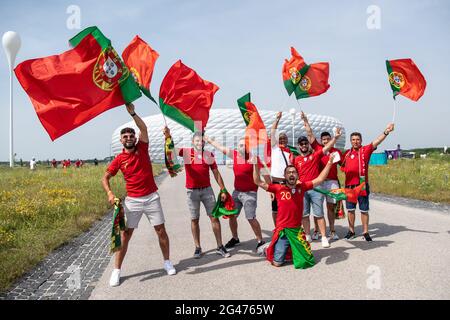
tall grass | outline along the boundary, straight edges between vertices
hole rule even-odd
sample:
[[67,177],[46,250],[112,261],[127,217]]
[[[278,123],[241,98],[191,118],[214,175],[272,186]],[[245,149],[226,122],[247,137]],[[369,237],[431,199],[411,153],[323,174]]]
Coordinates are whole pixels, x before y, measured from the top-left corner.
[[402,159],[390,161],[387,166],[370,166],[369,178],[371,191],[380,193],[389,194],[410,198],[450,204],[450,156],[446,155],[434,155],[425,159]]
[[[13,281],[46,257],[52,250],[88,229],[96,221],[103,217],[110,207],[107,201],[106,195],[101,185],[101,179],[106,168],[103,164],[99,167],[87,165],[80,169],[74,168],[62,169],[38,168],[35,172],[25,168],[0,168],[0,291],[4,291]],[[125,196],[125,187],[123,178],[120,173],[111,180],[111,186],[116,195],[120,197]],[[155,175],[161,171],[161,165],[154,168]]]

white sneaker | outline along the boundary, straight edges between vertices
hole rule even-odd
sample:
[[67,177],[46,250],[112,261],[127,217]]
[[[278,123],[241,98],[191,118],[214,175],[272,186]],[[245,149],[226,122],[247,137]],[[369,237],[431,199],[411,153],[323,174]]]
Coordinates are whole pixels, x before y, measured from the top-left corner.
[[176,274],[176,270],[173,265],[170,261],[171,260],[166,260],[164,263],[164,268],[166,271],[168,275],[174,275]]
[[329,248],[330,246],[330,245],[326,237],[322,237],[322,247],[325,248]]
[[318,232],[314,232],[311,238],[313,239],[311,240],[319,240],[319,233]]
[[270,242],[264,244],[259,247],[258,246],[257,253],[260,256],[266,256],[266,251],[269,246],[270,246]]
[[119,286],[120,282],[120,269],[113,269],[110,279],[110,281],[109,283],[111,287]]
[[312,241],[311,235],[306,235],[306,242],[307,240],[310,244]]

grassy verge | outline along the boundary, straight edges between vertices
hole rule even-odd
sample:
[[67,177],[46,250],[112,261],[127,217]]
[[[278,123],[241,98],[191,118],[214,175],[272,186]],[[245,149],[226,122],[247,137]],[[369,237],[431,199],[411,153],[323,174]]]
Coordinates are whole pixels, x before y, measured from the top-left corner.
[[[0,168],[0,291],[7,289],[13,281],[29,270],[48,255],[51,251],[86,230],[97,220],[101,219],[110,207],[106,200],[106,196],[101,185],[101,179],[107,166],[86,166],[82,168],[54,169],[40,168],[33,172],[26,168]],[[111,186],[117,196],[125,196],[125,190],[124,181],[120,174],[111,180]],[[155,165],[154,170],[155,176],[161,172],[162,167]]]
[[423,200],[450,204],[450,156],[442,156],[437,155],[424,159],[402,159],[389,162],[387,166],[371,166],[369,176],[371,191],[381,193]]

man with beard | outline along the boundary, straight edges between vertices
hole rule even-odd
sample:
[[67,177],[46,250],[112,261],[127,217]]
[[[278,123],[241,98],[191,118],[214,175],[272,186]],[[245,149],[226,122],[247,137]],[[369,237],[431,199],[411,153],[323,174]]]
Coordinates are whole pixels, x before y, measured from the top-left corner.
[[[247,219],[256,237],[257,241],[256,250],[265,243],[262,239],[261,226],[256,218],[257,198],[257,193],[258,187],[253,181],[253,166],[249,161],[250,155],[245,146],[245,137],[239,140],[237,149],[232,149],[224,146],[206,136],[205,135],[204,140],[233,160],[234,184],[234,190],[232,194],[233,199],[239,212],[238,215],[232,215],[229,219],[229,224],[232,235],[232,237],[225,246],[225,248],[229,249],[233,248],[240,243],[238,235],[238,225],[237,218],[243,208]],[[262,165],[258,159],[259,166],[262,167]]]
[[[199,226],[200,210],[200,204],[203,203],[207,214],[210,219],[217,246],[216,253],[226,258],[232,256],[223,245],[222,240],[220,219],[211,216],[216,203],[215,196],[210,181],[209,170],[211,170],[221,190],[225,190],[224,183],[212,153],[204,150],[203,132],[198,131],[193,134],[192,140],[193,148],[183,148],[181,149],[175,148],[175,154],[183,157],[186,174],[186,185],[188,201],[191,217],[191,229],[195,245],[194,258],[199,259],[203,255],[200,243],[200,230]],[[171,137],[169,127],[164,127],[164,134],[166,138]],[[226,194],[222,193],[222,201],[226,201]]]
[[[285,179],[284,175],[284,171],[287,166],[292,164],[291,161],[291,154],[288,147],[288,136],[283,132],[279,134],[277,140],[277,131],[279,122],[282,116],[282,112],[277,112],[276,119],[272,125],[271,130],[271,135],[270,139],[271,143],[270,166],[270,177],[273,184],[283,184]],[[278,210],[277,203],[277,198],[271,193],[272,205],[272,215],[274,224],[276,223],[276,219]]]
[[316,178],[311,181],[299,181],[298,173],[294,165],[288,165],[285,169],[285,185],[275,184],[268,184],[260,180],[260,175],[259,166],[255,164],[253,173],[254,183],[266,191],[274,193],[278,201],[278,213],[273,237],[271,242],[266,251],[267,259],[276,267],[280,267],[286,260],[286,255],[290,248],[295,268],[308,268],[315,264],[310,245],[306,240],[303,229],[301,227],[302,222],[303,202],[305,192],[321,184],[327,177],[333,161],[333,156],[331,156],[328,163],[320,174]]
[[[295,158],[293,162],[298,171],[300,181],[310,181],[318,177],[320,172],[320,162],[323,155],[329,151],[333,147],[337,140],[341,135],[341,129],[338,127],[335,137],[329,141],[329,143],[321,149],[316,151],[313,150],[307,137],[303,136],[299,137],[297,147],[300,154]],[[322,238],[322,247],[326,248],[330,247],[326,234],[326,227],[323,207],[324,195],[314,190],[310,190],[305,193],[303,219],[303,224],[306,234],[307,240],[311,242],[310,231],[310,221],[309,217],[312,207],[313,215],[317,222]],[[305,128],[309,125],[306,117],[302,112],[302,120],[303,118]]]
[[144,122],[135,112],[134,105],[130,103],[126,105],[127,110],[134,120],[139,130],[139,141],[137,142],[134,128],[122,128],[120,135],[120,140],[124,147],[123,151],[110,164],[102,180],[103,186],[108,196],[108,201],[113,205],[115,197],[111,189],[109,181],[120,169],[124,177],[126,184],[127,196],[124,202],[124,211],[126,219],[126,225],[127,229],[121,233],[122,246],[119,251],[115,253],[115,265],[110,280],[110,286],[118,286],[120,283],[120,275],[121,267],[127,251],[128,245],[133,233],[134,229],[138,227],[139,221],[144,213],[156,232],[164,260],[164,268],[169,275],[173,275],[177,273],[169,258],[169,239],[164,226],[165,221],[160,199],[154,179],[152,170],[152,166],[149,154],[149,145],[147,128]]
[[[311,147],[316,151],[320,150],[332,140],[331,134],[328,132],[322,132],[320,143],[317,140],[310,126],[306,115],[302,112],[301,116],[304,121],[305,127]],[[326,195],[327,212],[330,231],[330,240],[338,240],[339,238],[335,231],[334,225],[335,223],[335,218],[336,200]],[[325,190],[331,190],[340,188],[338,177],[337,167],[338,163],[333,164],[328,176],[321,187]],[[339,154],[340,159],[339,164],[342,163],[343,156],[340,150],[333,147],[327,152],[324,152],[320,162],[319,170],[322,170],[328,162],[330,154],[336,152]],[[318,229],[317,220],[315,217],[315,229],[312,238],[314,240],[318,240]]]
[[[369,219],[369,197],[370,191],[368,177],[369,162],[371,155],[377,146],[384,141],[387,136],[394,130],[394,124],[390,123],[382,134],[370,144],[362,146],[362,135],[358,132],[353,132],[350,137],[352,148],[344,153],[344,159],[340,169],[345,173],[345,188],[355,188],[363,182],[365,182],[365,187],[358,198],[358,202],[361,213],[361,220],[363,227],[363,236],[365,240],[369,242],[372,241],[368,231]],[[348,240],[355,238],[355,232],[354,228],[355,218],[356,203],[351,203],[346,200],[346,207],[348,211],[349,230],[345,238]]]

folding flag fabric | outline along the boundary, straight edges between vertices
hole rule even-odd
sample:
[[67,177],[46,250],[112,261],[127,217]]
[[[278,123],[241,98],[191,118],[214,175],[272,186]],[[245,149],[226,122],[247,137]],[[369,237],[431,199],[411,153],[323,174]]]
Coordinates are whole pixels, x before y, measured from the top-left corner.
[[154,50],[143,40],[137,35],[136,35],[127,47],[123,50],[122,57],[124,62],[127,66],[134,77],[136,82],[138,83],[142,92],[149,98],[156,103],[155,99],[150,95],[150,84],[152,77],[155,64],[159,56],[159,54]]
[[[264,147],[268,141],[267,132],[264,123],[261,118],[255,105],[251,101],[250,92],[237,100],[238,105],[244,119],[246,125],[245,138],[246,149],[248,153],[255,148],[259,151],[259,146],[262,145],[261,151],[264,153],[265,149]],[[254,154],[263,157],[259,152],[252,152]]]
[[170,118],[194,132],[198,130],[203,131],[209,119],[209,112],[213,102],[214,95],[219,88],[214,83],[204,80],[192,69],[182,63],[179,59],[169,70],[163,80],[160,89],[159,99],[162,112]]
[[117,251],[122,247],[120,230],[121,231],[127,230],[126,229],[124,214],[123,207],[119,198],[114,198],[114,210],[112,222],[111,240],[110,249],[110,254],[111,254]]
[[424,94],[426,86],[426,80],[414,62],[410,59],[400,59],[396,60],[386,60],[386,65],[390,83],[394,98],[400,94],[414,101],[418,101],[422,96]]
[[330,86],[328,82],[329,76],[329,64],[326,62],[317,63],[311,64],[307,72],[301,78],[298,85],[295,89],[295,94],[297,99],[307,98],[310,97],[317,96],[324,93],[328,90]]
[[365,182],[364,182],[359,185],[353,189],[345,188],[341,188],[329,190],[325,190],[320,188],[314,188],[314,190],[321,193],[329,196],[339,201],[345,200],[352,203],[357,203],[358,197],[361,194],[362,190],[365,186]]
[[295,48],[291,47],[291,53],[292,57],[289,60],[285,59],[282,70],[282,76],[284,85],[289,95],[290,95],[295,91],[299,84],[301,79],[305,74],[309,68],[309,65],[306,64],[303,59],[300,55]]
[[[215,207],[214,208],[212,212],[212,217],[217,218],[223,217],[223,218],[228,220],[229,216],[238,214],[238,211],[235,206],[235,203],[232,197],[225,188],[219,192]],[[226,199],[224,202],[220,199],[222,194],[226,194]]]
[[171,137],[166,137],[165,140],[165,164],[170,176],[173,177],[177,176],[177,173],[182,171],[182,167],[178,162],[177,157],[174,151],[174,143]]
[[59,55],[29,60],[20,63],[15,69],[15,73],[21,85],[28,95],[33,105],[39,119],[51,138],[53,140],[80,126],[105,111],[120,105],[134,101],[141,96],[139,88],[125,65],[112,47],[110,40],[105,37],[97,27],[88,27],[69,41],[74,48]]
[[292,259],[295,269],[305,269],[311,267],[315,265],[315,261],[310,244],[308,242],[304,231],[302,227],[297,228],[279,228],[275,229],[272,238],[271,242],[266,252],[266,256],[268,261],[272,262],[274,258],[275,245],[280,237],[284,236],[288,239],[289,245],[288,251],[286,254],[285,259],[288,260]]

